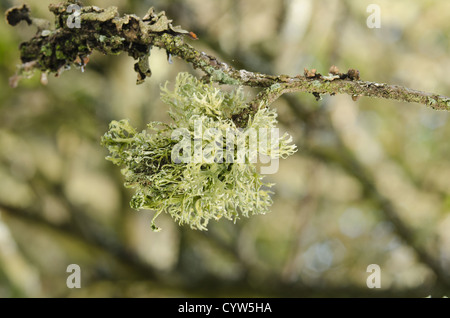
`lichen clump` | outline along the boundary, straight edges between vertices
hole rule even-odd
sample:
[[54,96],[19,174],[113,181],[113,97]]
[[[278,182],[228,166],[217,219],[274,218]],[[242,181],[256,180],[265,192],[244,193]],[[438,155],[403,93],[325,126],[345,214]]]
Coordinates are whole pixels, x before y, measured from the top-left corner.
[[193,229],[206,230],[209,221],[224,218],[235,221],[240,217],[267,213],[272,203],[270,188],[272,184],[263,182],[263,176],[258,170],[257,157],[263,155],[273,160],[286,157],[296,152],[296,147],[291,143],[292,139],[287,133],[280,137],[272,132],[276,127],[276,112],[268,108],[261,108],[250,118],[245,128],[238,128],[231,118],[240,113],[246,107],[245,96],[240,88],[230,93],[217,88],[212,84],[205,83],[186,73],[180,73],[177,77],[174,90],[163,87],[161,97],[164,102],[170,106],[169,114],[175,123],[169,124],[154,122],[148,124],[148,131],[137,132],[127,120],[113,121],[110,125],[110,130],[102,137],[102,144],[109,150],[110,154],[107,159],[120,166],[125,177],[125,186],[136,189],[130,204],[133,209],[149,209],[157,211],[151,223],[154,230],[159,230],[154,221],[160,213],[167,212],[180,224],[188,224]]

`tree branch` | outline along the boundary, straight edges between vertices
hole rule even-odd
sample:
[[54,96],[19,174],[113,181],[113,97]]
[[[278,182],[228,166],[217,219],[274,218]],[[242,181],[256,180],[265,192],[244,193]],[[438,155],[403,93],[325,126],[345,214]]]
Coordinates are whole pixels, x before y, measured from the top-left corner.
[[[104,228],[96,224],[87,228],[81,228],[72,223],[56,224],[44,218],[34,211],[16,207],[0,202],[0,211],[5,213],[12,217],[17,218],[35,225],[36,226],[41,226],[48,229],[56,231],[88,245],[99,249],[109,254],[120,263],[130,266],[134,272],[137,272],[148,278],[158,282],[162,277],[160,273],[142,259],[135,253],[127,247],[122,244],[116,237],[107,233]],[[99,230],[102,234],[98,234]]]
[[[450,97],[415,90],[400,86],[359,80],[359,71],[351,69],[341,74],[335,66],[331,67],[327,76],[322,75],[315,70],[305,70],[304,74],[295,76],[281,75],[277,76],[244,70],[238,70],[212,56],[198,50],[184,41],[184,35],[196,39],[196,35],[173,25],[163,12],[155,13],[152,7],[143,18],[132,15],[119,16],[116,6],[104,10],[94,6],[78,7],[80,11],[76,14],[67,9],[71,2],[51,4],[49,8],[55,15],[55,30],[48,30],[48,21],[32,18],[26,5],[9,9],[6,14],[8,23],[15,25],[22,21],[38,26],[38,32],[34,37],[20,46],[22,64],[17,75],[12,78],[11,85],[16,86],[20,77],[29,76],[31,71],[35,69],[41,70],[43,74],[54,73],[58,76],[63,71],[73,66],[83,68],[89,60],[88,56],[95,50],[108,54],[118,54],[125,51],[136,60],[135,70],[138,74],[137,83],[142,83],[151,73],[148,60],[152,46],[166,50],[168,57],[177,56],[204,72],[209,80],[222,84],[239,85],[262,88],[264,89],[242,114],[234,120],[241,125],[246,123],[248,115],[253,113],[261,106],[267,106],[284,93],[303,92],[312,93],[318,100],[321,95],[347,94],[355,98],[364,96],[424,104],[436,110],[450,110]],[[69,24],[74,17],[80,20],[79,28]]]

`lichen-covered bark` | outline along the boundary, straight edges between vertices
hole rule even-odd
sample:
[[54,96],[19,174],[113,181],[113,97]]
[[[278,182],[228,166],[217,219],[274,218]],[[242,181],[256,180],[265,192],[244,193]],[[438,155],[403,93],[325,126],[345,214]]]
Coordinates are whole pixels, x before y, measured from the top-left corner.
[[[20,45],[21,60],[24,65],[33,62],[33,67],[42,71],[58,74],[72,66],[84,66],[93,50],[97,50],[105,54],[118,54],[122,52],[126,52],[137,61],[134,68],[138,74],[138,83],[142,82],[151,72],[148,65],[148,57],[154,38],[165,32],[173,37],[189,33],[178,27],[173,27],[164,14],[156,14],[152,8],[142,19],[134,15],[126,15],[120,18],[116,7],[111,7],[107,9],[102,9],[92,6],[82,7],[76,17],[80,19],[80,27],[69,27],[67,21],[73,19],[74,10],[67,10],[70,3],[50,4],[49,10],[55,14],[55,28],[51,30],[38,28],[36,35],[28,41]],[[7,20],[12,25],[16,25],[23,19],[31,24],[33,20],[29,14],[29,9],[25,6],[10,9],[7,13]]]
[[450,110],[450,97],[409,89],[401,86],[382,84],[360,80],[359,71],[351,69],[341,74],[335,65],[331,67],[328,75],[323,75],[314,70],[305,70],[304,74],[295,76],[281,75],[277,76],[236,69],[212,56],[197,50],[185,41],[185,36],[196,39],[196,35],[173,25],[164,12],[156,13],[152,7],[143,18],[132,15],[119,16],[117,8],[113,7],[103,9],[93,6],[81,7],[79,12],[80,28],[70,28],[67,23],[72,13],[67,10],[71,2],[50,5],[49,10],[55,14],[54,28],[50,29],[48,22],[31,17],[27,6],[15,7],[7,11],[6,18],[11,25],[16,25],[21,21],[38,26],[38,31],[34,37],[20,45],[20,52],[22,63],[19,73],[11,80],[12,86],[16,85],[21,76],[29,76],[35,68],[45,73],[54,73],[58,75],[64,70],[73,66],[82,68],[89,60],[89,56],[94,49],[106,54],[118,54],[125,51],[136,60],[137,83],[141,83],[152,74],[148,62],[150,49],[155,46],[166,50],[168,56],[177,56],[204,72],[209,80],[223,84],[251,86],[264,89],[242,114],[234,118],[238,125],[245,125],[248,116],[254,113],[261,105],[267,106],[282,94],[292,92],[309,92],[319,99],[321,95],[347,94],[354,98],[365,96],[419,103],[438,110]]

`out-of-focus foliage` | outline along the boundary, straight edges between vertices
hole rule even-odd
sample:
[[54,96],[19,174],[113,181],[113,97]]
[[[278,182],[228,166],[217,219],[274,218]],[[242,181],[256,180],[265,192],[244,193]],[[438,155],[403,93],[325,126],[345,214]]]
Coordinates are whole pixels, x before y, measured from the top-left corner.
[[[331,96],[317,102],[313,95],[291,94],[275,102],[282,128],[293,136],[299,151],[281,163],[278,173],[268,176],[267,180],[276,184],[270,213],[236,221],[209,222],[208,232],[193,231],[187,226],[179,227],[166,213],[157,218],[163,232],[153,233],[150,225],[154,212],[129,208],[132,191],[123,187],[124,179],[119,170],[104,158],[109,154],[99,143],[111,120],[126,118],[140,131],[151,121],[171,122],[159,93],[160,85],[183,71],[199,74],[183,61],[174,58],[174,64],[168,64],[166,52],[152,49],[150,64],[153,74],[143,85],[136,86],[132,59],[124,55],[109,57],[94,53],[84,71],[72,70],[42,86],[38,77],[22,81],[17,89],[9,88],[8,81],[19,61],[18,45],[35,31],[23,24],[13,29],[0,18],[0,213],[0,297],[120,296],[125,297],[209,296],[428,296],[439,297],[450,294],[447,271],[450,266],[450,126],[447,113],[433,111],[420,105],[365,98],[354,101],[348,96]],[[116,4],[121,12],[143,16],[150,6],[163,11],[184,29],[194,31],[201,39],[191,44],[238,68],[274,74],[302,75],[304,67],[325,73],[333,63],[341,69],[355,68],[360,71],[362,79],[406,86],[450,96],[450,3],[444,0],[424,1],[378,1],[381,11],[381,29],[369,29],[366,24],[368,1],[302,0],[279,1],[259,0],[114,1],[94,0],[84,3],[105,7]],[[79,264],[82,271],[82,289],[67,289],[68,264]],[[382,272],[381,289],[367,288],[367,267],[378,263]],[[46,6],[53,1],[28,0],[34,16],[52,18]],[[1,12],[20,1],[1,1]]]

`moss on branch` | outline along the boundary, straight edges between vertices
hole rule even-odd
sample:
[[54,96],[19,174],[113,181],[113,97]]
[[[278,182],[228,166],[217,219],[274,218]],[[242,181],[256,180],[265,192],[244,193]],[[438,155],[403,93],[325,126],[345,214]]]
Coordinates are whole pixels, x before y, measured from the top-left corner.
[[80,22],[79,28],[70,27],[67,22],[75,13],[68,9],[72,2],[50,4],[49,10],[55,15],[54,28],[50,29],[50,22],[31,17],[30,11],[26,5],[12,8],[6,12],[7,21],[12,25],[16,25],[22,21],[36,25],[39,29],[34,37],[20,45],[21,65],[18,73],[11,82],[14,87],[22,76],[30,76],[34,69],[58,75],[63,71],[72,67],[84,67],[94,49],[106,54],[118,54],[125,51],[136,60],[137,83],[141,83],[152,74],[148,62],[150,49],[155,46],[165,50],[168,55],[177,56],[206,73],[206,78],[219,84],[242,85],[264,89],[235,122],[245,123],[248,115],[255,113],[261,103],[268,106],[282,94],[292,92],[306,92],[314,94],[318,99],[322,95],[346,94],[355,99],[360,96],[365,96],[424,104],[436,110],[450,110],[450,97],[423,92],[399,86],[376,83],[360,80],[358,71],[353,68],[342,74],[334,65],[330,69],[328,75],[322,75],[315,70],[305,70],[303,75],[292,76],[282,75],[277,76],[236,69],[212,56],[198,50],[184,41],[186,37],[197,39],[195,34],[173,25],[163,12],[156,13],[152,7],[143,18],[133,15],[120,16],[116,7],[104,9],[93,6],[80,6],[76,16]]

